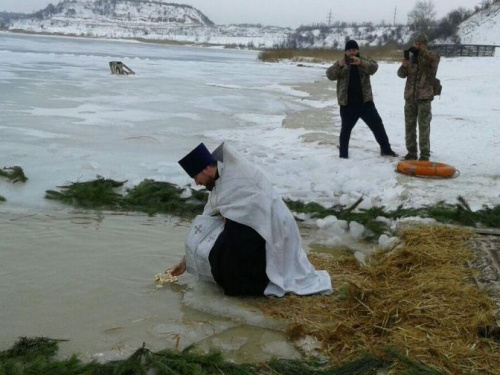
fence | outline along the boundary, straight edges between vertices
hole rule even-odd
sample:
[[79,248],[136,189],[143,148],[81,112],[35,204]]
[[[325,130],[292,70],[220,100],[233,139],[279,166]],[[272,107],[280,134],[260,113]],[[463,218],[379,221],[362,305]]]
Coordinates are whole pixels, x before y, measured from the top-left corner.
[[454,44],[438,44],[429,46],[430,49],[436,52],[441,56],[449,57],[464,56],[490,56],[490,57],[495,55],[495,45],[476,45]]

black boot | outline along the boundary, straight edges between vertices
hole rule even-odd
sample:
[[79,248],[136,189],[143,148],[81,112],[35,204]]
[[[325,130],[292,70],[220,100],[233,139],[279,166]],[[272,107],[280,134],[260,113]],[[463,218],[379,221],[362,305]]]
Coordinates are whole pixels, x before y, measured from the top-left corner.
[[404,160],[417,160],[417,156],[409,153],[404,157]]
[[396,153],[391,149],[383,151],[380,152],[381,157],[382,156],[385,156],[398,157],[398,154]]

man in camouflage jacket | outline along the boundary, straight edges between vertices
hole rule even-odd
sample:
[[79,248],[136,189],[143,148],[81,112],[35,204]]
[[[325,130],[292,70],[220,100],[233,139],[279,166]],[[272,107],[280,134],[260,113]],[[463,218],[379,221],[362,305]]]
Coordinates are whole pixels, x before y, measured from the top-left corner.
[[328,78],[333,81],[337,80],[337,99],[340,107],[341,125],[339,153],[339,158],[348,158],[349,141],[352,130],[357,122],[360,118],[365,122],[372,132],[380,147],[380,152],[382,156],[397,156],[397,154],[392,150],[381,118],[378,113],[374,103],[370,80],[370,76],[374,74],[378,69],[378,65],[376,61],[368,57],[362,57],[359,53],[359,47],[356,41],[350,39],[345,46],[345,58],[337,61],[332,66],[328,68],[326,74]]
[[430,156],[430,123],[432,118],[431,105],[434,95],[434,83],[440,59],[438,54],[427,49],[428,40],[425,34],[420,34],[416,37],[414,46],[409,49],[412,54],[411,59],[405,58],[397,72],[398,76],[402,78],[406,78],[406,82],[404,94],[405,102],[405,116],[406,146],[408,153],[405,157],[406,160],[417,160],[417,121],[418,124],[420,156],[419,160],[428,161]]

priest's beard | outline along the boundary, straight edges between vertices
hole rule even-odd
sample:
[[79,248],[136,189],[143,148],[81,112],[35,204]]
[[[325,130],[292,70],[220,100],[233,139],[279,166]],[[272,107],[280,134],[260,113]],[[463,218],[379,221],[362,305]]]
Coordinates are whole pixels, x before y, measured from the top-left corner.
[[215,180],[215,178],[211,178],[206,182],[205,187],[208,191],[212,191],[215,185],[216,178]]

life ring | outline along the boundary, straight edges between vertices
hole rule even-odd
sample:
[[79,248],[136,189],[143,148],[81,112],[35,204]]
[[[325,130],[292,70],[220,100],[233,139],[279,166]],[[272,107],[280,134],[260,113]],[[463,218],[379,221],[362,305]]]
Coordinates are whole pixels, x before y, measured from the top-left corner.
[[429,161],[403,160],[398,163],[396,170],[397,172],[411,176],[421,177],[436,178],[450,178],[455,177],[459,174],[455,167],[447,164]]

